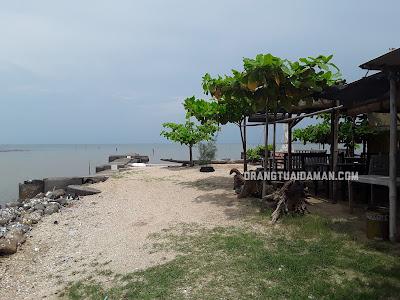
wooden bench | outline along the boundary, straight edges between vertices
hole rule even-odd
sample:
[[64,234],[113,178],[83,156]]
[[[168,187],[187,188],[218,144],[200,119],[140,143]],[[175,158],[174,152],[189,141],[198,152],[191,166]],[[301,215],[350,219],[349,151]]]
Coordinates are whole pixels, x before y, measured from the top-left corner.
[[[385,186],[389,187],[390,178],[388,175],[388,155],[372,155],[370,159],[369,171],[369,175],[359,175],[357,180],[348,180],[348,187],[349,209],[352,214],[354,207],[354,201],[353,184],[357,183],[370,184],[370,191],[371,195],[369,204],[372,205],[374,202],[374,185]],[[396,181],[398,188],[400,185],[400,170],[398,167]],[[399,157],[396,159],[399,161]]]

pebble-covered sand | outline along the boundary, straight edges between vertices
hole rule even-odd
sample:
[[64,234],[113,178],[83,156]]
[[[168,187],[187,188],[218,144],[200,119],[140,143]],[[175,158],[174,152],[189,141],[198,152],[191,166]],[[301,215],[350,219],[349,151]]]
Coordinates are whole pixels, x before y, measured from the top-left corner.
[[93,186],[101,190],[101,194],[84,197],[73,205],[45,218],[29,233],[29,237],[16,254],[6,257],[0,257],[0,299],[50,299],[57,298],[58,293],[68,282],[78,280],[90,275],[95,275],[102,270],[110,270],[116,273],[130,272],[162,263],[174,257],[174,253],[153,252],[148,245],[152,242],[147,236],[180,223],[195,223],[208,227],[237,224],[247,212],[253,208],[239,205],[233,190],[233,181],[228,170],[241,165],[215,165],[216,173],[200,173],[198,168],[151,166],[153,167],[139,168],[119,174],[102,183]]

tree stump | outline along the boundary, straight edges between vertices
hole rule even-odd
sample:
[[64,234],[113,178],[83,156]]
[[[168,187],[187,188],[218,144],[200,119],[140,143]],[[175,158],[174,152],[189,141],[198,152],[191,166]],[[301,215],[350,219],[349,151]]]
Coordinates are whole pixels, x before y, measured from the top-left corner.
[[268,195],[263,198],[263,203],[262,207],[266,207],[275,208],[271,216],[272,220],[272,223],[276,223],[281,217],[289,212],[302,215],[308,212],[307,206],[308,202],[306,199],[307,197],[304,188],[303,184],[297,181],[287,181],[282,188]]

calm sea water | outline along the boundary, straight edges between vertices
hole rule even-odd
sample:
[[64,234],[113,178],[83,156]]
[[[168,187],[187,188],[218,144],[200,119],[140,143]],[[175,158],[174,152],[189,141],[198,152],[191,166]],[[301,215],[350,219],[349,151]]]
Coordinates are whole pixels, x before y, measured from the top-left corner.
[[[151,144],[115,145],[0,145],[0,204],[18,198],[18,183],[31,179],[41,179],[46,177],[61,176],[82,176],[89,175],[89,168],[91,174],[95,174],[95,166],[108,163],[108,156],[114,154],[137,153],[150,156],[150,163],[161,163],[160,158],[188,159],[188,152],[187,148],[176,144]],[[240,144],[218,144],[218,158],[224,158],[229,157],[235,159],[239,159],[240,155]],[[197,149],[194,149],[194,157],[197,157]]]
[[[31,179],[40,179],[48,177],[61,176],[84,176],[89,175],[89,169],[91,174],[94,174],[96,166],[107,163],[109,155],[130,153],[134,152],[149,156],[151,163],[161,163],[160,158],[188,159],[188,151],[186,147],[175,144],[147,144],[115,145],[0,145],[0,204],[18,198],[18,183]],[[241,144],[218,144],[217,159],[225,158],[240,159]],[[194,157],[197,158],[197,148],[194,151]],[[296,148],[303,147],[299,144]],[[247,145],[251,147],[255,145]]]

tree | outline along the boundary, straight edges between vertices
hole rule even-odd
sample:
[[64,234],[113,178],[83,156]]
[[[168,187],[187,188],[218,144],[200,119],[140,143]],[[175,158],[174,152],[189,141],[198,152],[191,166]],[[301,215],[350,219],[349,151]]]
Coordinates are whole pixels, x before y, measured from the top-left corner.
[[211,122],[206,122],[203,124],[196,124],[189,119],[186,119],[185,123],[181,124],[171,122],[162,124],[163,127],[170,130],[165,130],[161,131],[161,135],[174,142],[178,142],[182,145],[185,145],[189,147],[190,166],[194,166],[193,160],[193,156],[192,149],[194,145],[202,141],[207,141],[212,139],[214,134],[219,130],[218,126]]
[[[201,99],[196,99],[195,97],[187,98],[184,102],[184,106],[187,112],[188,116],[193,116],[202,123],[212,121],[222,125],[229,123],[233,123],[239,127],[243,151],[245,154],[246,150],[246,144],[244,128],[246,116],[250,115],[251,109],[250,101],[246,97],[239,98],[223,96],[221,95],[217,102],[212,100],[208,101]],[[244,159],[244,170],[247,171],[246,159]]]
[[[201,99],[189,98],[185,100],[185,108],[191,116],[195,116],[200,122],[213,120],[220,124],[232,123],[239,126],[243,150],[246,155],[246,146],[244,126],[246,117],[256,112],[272,110],[274,112],[281,110],[289,111],[301,101],[311,101],[326,88],[331,86],[338,82],[340,75],[338,68],[330,62],[333,56],[324,56],[301,58],[297,61],[293,62],[268,54],[258,54],[255,59],[243,58],[243,72],[233,70],[231,76],[218,76],[214,78],[207,73],[203,78],[203,88],[206,94],[210,94],[215,101],[208,101]],[[246,171],[246,156],[245,157],[244,167]]]
[[[339,143],[344,144],[349,155],[354,155],[355,144],[361,143],[366,144],[367,138],[376,133],[375,129],[368,125],[368,121],[365,115],[358,116],[354,118],[352,117],[342,115],[339,120],[339,126],[338,137]],[[304,144],[308,143],[323,144],[331,144],[331,137],[330,118],[329,114],[323,114],[316,117],[323,120],[321,123],[316,124],[294,130],[293,135],[294,140],[302,141]],[[365,149],[363,149],[364,153]]]

